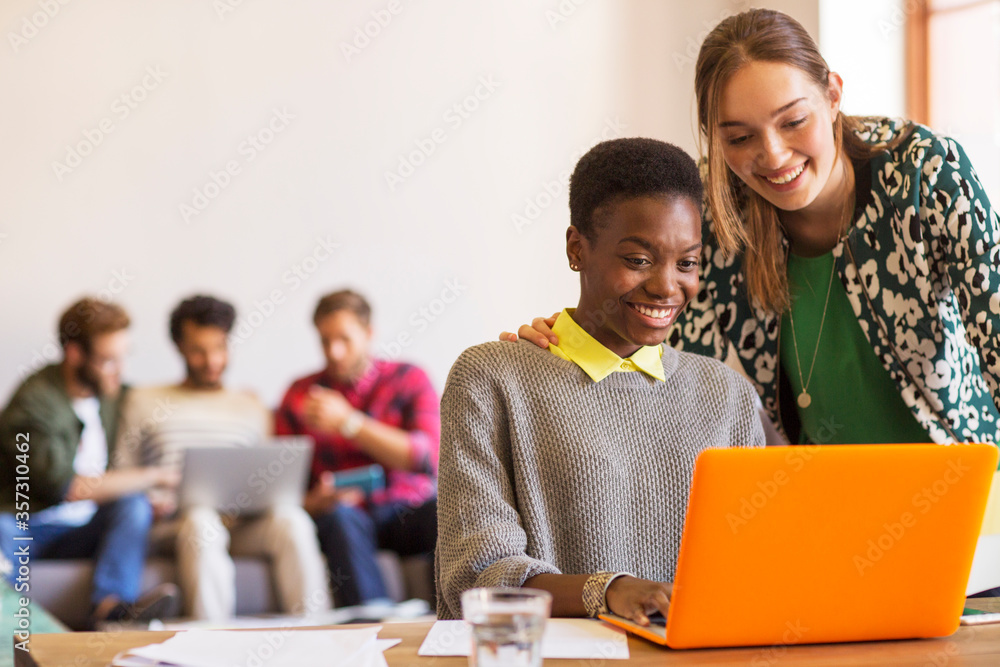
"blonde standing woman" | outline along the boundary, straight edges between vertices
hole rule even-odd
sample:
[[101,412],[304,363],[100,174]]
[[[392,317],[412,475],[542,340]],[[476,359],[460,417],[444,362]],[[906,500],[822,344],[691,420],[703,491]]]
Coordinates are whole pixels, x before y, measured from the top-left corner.
[[[852,117],[842,113],[843,80],[831,72],[808,33],[791,16],[757,8],[724,20],[704,40],[697,63],[696,86],[699,124],[706,154],[701,163],[706,193],[700,290],[672,330],[666,342],[676,348],[724,359],[732,347],[760,395],[767,416],[792,443],[1000,441],[1000,356],[1000,221],[961,146],[926,127],[904,120]],[[549,320],[537,319],[518,333],[543,347],[555,341]]]

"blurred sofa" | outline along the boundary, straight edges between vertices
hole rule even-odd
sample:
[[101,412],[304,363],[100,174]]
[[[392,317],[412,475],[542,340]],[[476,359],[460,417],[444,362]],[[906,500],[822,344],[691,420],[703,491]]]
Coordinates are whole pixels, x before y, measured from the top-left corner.
[[[79,630],[87,629],[89,619],[91,583],[93,568],[91,560],[34,560],[32,564],[32,580],[31,595],[34,602],[39,604],[70,629]],[[428,556],[415,556],[401,559],[393,552],[383,551],[378,553],[378,564],[385,578],[390,596],[397,602],[413,598],[426,599],[434,608],[434,586],[432,558]],[[278,613],[277,600],[268,562],[264,559],[238,558],[235,561],[237,614],[241,616]],[[146,564],[141,589],[145,590],[160,583],[177,581],[174,562],[166,558],[150,558]]]

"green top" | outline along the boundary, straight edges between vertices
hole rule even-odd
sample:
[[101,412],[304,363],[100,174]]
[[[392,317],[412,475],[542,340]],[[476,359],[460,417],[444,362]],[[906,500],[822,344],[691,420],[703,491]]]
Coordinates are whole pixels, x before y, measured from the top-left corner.
[[[19,464],[29,468],[28,494],[30,498],[30,511],[35,512],[62,502],[74,474],[74,460],[84,426],[74,411],[62,377],[61,367],[56,363],[45,367],[25,380],[0,414],[0,480],[0,512],[13,512],[15,508],[16,474]],[[108,462],[113,461],[120,406],[126,387],[115,397],[102,397],[100,401],[100,415],[108,441]],[[28,442],[27,452],[18,450],[18,444]]]
[[[793,390],[802,427],[802,441],[820,444],[927,443],[932,442],[903,401],[898,389],[869,344],[853,311],[843,286],[835,275],[831,281],[835,260],[831,251],[818,257],[807,258],[789,254],[787,268],[795,328],[793,333],[791,319],[787,312],[782,316],[780,346],[781,362]],[[805,381],[811,401],[804,409],[799,401]],[[823,314],[829,286],[830,290],[825,319]],[[815,351],[815,363],[811,379],[809,375]]]

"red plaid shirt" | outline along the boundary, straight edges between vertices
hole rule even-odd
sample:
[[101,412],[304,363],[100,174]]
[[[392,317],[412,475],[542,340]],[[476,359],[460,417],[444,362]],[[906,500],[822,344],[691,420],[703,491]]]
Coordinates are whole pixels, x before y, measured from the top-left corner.
[[305,424],[304,403],[311,386],[316,385],[339,391],[353,407],[382,423],[409,432],[410,470],[386,470],[386,489],[372,496],[374,505],[400,501],[411,506],[418,506],[435,495],[439,449],[440,423],[439,398],[425,373],[413,365],[373,359],[367,372],[354,383],[339,383],[332,381],[324,371],[296,380],[286,393],[276,415],[275,431],[279,435],[309,435],[316,443],[311,472],[311,485],[326,471],[339,471],[375,463],[351,441],[339,435],[315,431]]

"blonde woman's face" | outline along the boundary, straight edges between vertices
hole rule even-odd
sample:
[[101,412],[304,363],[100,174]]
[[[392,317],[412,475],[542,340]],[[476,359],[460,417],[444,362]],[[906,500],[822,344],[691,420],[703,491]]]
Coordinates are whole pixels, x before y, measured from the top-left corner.
[[819,86],[798,68],[783,63],[752,62],[735,73],[722,90],[716,133],[726,162],[731,170],[752,189],[782,211],[840,210],[837,199],[839,176],[831,178],[838,154],[832,129],[841,98],[841,82],[839,76],[832,74],[827,88]]

